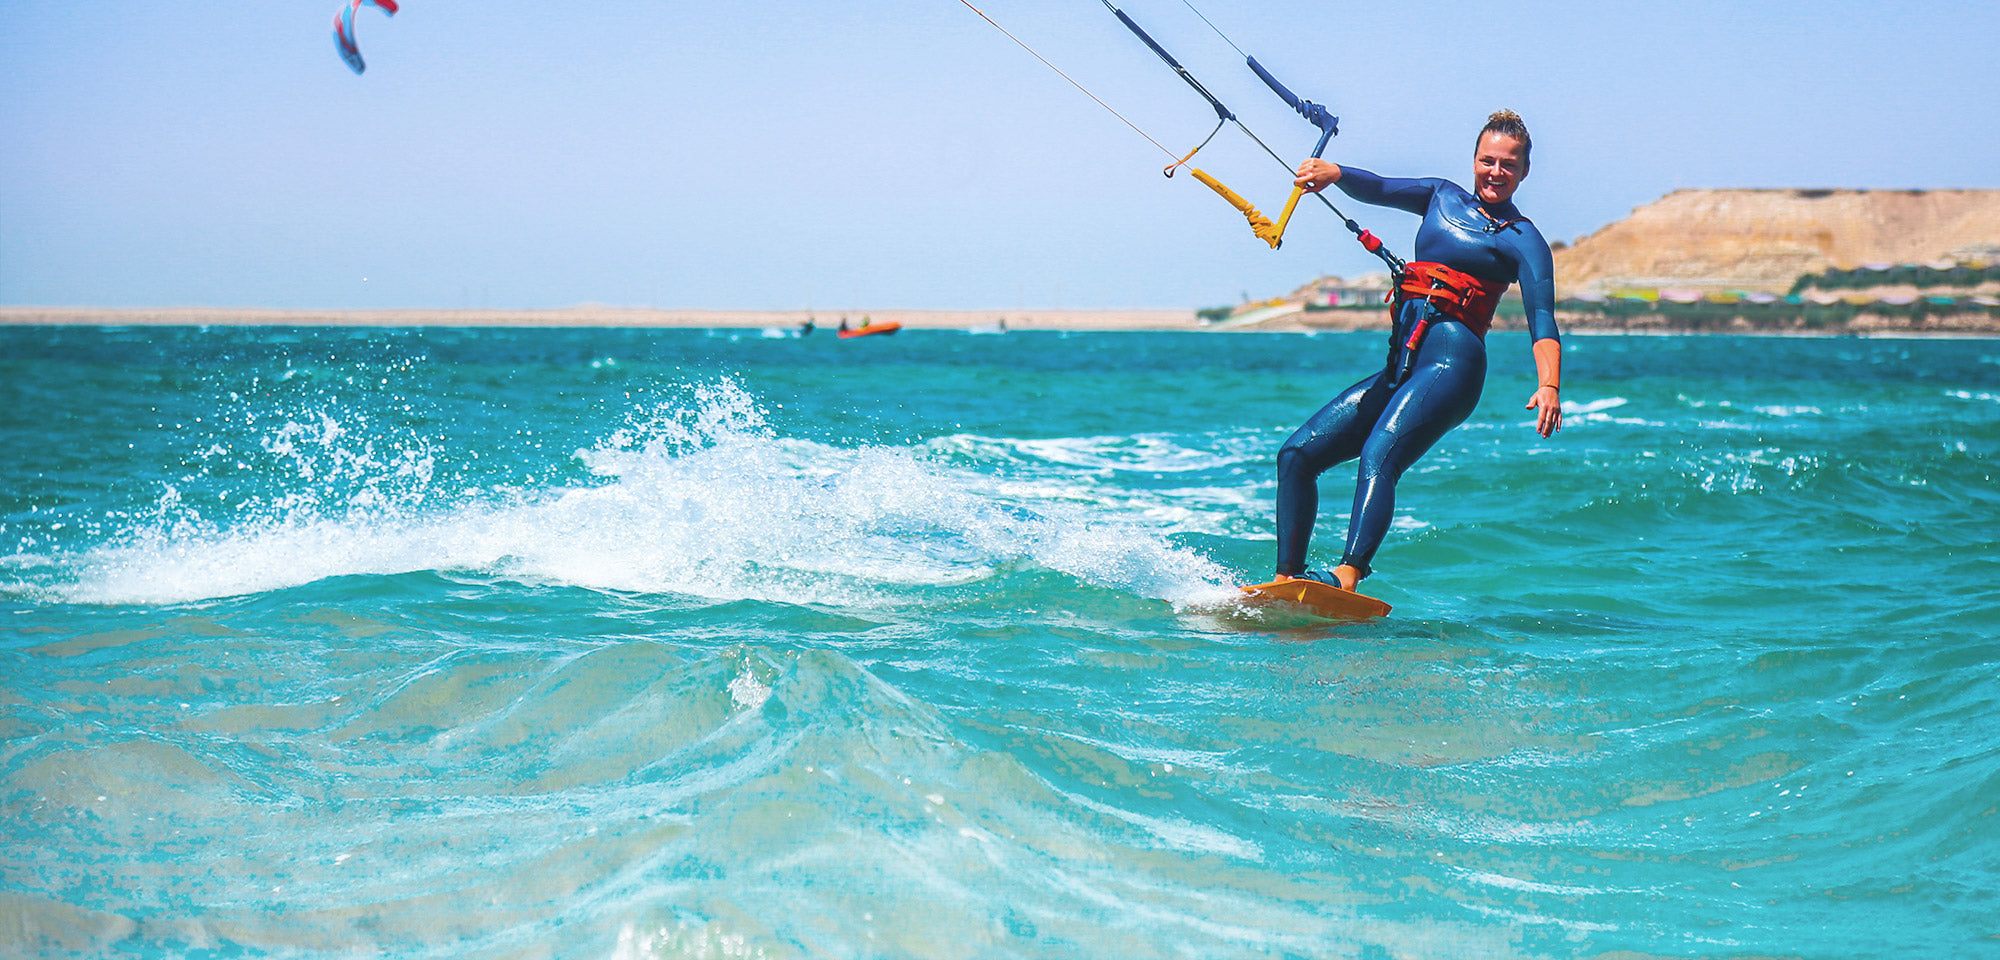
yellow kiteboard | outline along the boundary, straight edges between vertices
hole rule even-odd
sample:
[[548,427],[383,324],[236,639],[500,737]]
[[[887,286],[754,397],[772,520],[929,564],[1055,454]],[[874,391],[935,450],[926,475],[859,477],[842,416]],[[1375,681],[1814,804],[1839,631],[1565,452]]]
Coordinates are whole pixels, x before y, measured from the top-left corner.
[[1345,620],[1361,620],[1384,617],[1390,613],[1392,607],[1381,600],[1310,579],[1291,580],[1239,587],[1249,596],[1258,600],[1286,602],[1304,607],[1314,613],[1327,618]]

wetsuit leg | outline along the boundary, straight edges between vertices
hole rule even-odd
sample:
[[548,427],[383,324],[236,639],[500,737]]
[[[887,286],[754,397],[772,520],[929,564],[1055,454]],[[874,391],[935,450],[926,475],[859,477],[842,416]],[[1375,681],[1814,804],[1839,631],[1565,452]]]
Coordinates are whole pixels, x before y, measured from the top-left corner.
[[1307,550],[1314,526],[1318,502],[1317,478],[1329,467],[1359,456],[1366,440],[1395,391],[1389,385],[1385,374],[1377,373],[1351,386],[1313,415],[1282,446],[1277,459],[1278,484],[1276,514],[1279,574],[1295,576],[1305,572]]
[[1396,484],[1402,474],[1448,431],[1464,421],[1475,408],[1482,390],[1486,367],[1484,343],[1460,322],[1434,322],[1420,347],[1415,367],[1408,380],[1391,395],[1361,447],[1358,479],[1343,563],[1355,566],[1365,577],[1371,570],[1370,563],[1393,518]]

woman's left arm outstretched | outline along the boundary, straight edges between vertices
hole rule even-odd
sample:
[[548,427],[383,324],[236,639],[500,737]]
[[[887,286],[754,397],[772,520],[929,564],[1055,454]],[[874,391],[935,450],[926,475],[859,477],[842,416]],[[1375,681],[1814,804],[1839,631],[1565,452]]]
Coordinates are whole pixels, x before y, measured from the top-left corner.
[[1518,238],[1516,247],[1520,265],[1519,280],[1530,333],[1537,375],[1537,387],[1523,408],[1537,411],[1536,428],[1541,437],[1549,437],[1561,429],[1562,415],[1560,400],[1561,363],[1561,344],[1553,312],[1554,298],[1552,253],[1538,230],[1531,229]]
[[1538,386],[1525,405],[1525,409],[1538,410],[1536,424],[1537,432],[1546,439],[1561,429],[1562,415],[1559,390],[1560,386],[1561,348],[1559,338],[1537,338],[1532,346],[1537,372]]

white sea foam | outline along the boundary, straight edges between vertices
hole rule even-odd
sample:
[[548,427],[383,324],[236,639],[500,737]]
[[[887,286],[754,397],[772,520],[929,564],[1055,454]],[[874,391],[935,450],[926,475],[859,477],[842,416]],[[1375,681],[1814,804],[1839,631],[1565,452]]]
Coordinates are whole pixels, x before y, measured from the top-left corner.
[[1556,884],[1527,880],[1493,872],[1461,869],[1457,872],[1471,881],[1498,888],[1517,891],[1550,894],[1567,897],[1593,896],[1616,892],[1630,893],[1646,891],[1638,888],[1605,888],[1564,884]]
[[1215,854],[1258,862],[1263,858],[1263,849],[1258,843],[1215,828],[1175,817],[1153,817],[1101,802],[1068,791],[1058,791],[1067,799],[1080,806],[1120,820],[1144,830],[1167,848]]
[[1562,406],[1565,417],[1595,413],[1624,406],[1629,402],[1625,397],[1608,397],[1591,401],[1563,402]]
[[772,693],[771,688],[763,683],[753,672],[747,669],[729,682],[727,688],[734,703],[740,708],[751,709],[759,708],[768,700]]
[[[1609,397],[1588,401],[1563,401],[1561,407],[1566,428],[1586,424],[1607,423],[1620,425],[1658,427],[1665,426],[1662,422],[1639,417],[1629,417],[1617,416],[1607,412],[1627,405],[1630,401],[1622,397]],[[1534,426],[1534,419],[1520,420],[1516,425]],[[1495,425],[1471,425],[1491,428]]]
[[[894,586],[953,584],[983,578],[1002,565],[1029,562],[1107,587],[1178,602],[1211,595],[1234,577],[1210,560],[1166,540],[1188,517],[1057,477],[1012,482],[940,461],[921,448],[843,447],[776,435],[752,395],[731,381],[693,387],[683,399],[646,412],[577,455],[598,483],[443,497],[432,489],[429,453],[417,448],[384,453],[334,420],[280,426],[265,439],[266,450],[295,463],[297,489],[253,515],[211,518],[182,503],[173,488],[163,492],[154,518],[70,560],[72,581],[54,589],[64,599],[85,602],[173,602],[268,591],[344,575],[386,575],[425,570],[474,571],[535,582],[728,599],[757,598],[863,606],[896,603]],[[346,503],[322,494],[336,478]],[[379,489],[398,485],[417,491],[389,497]]]
[[1261,435],[1216,438],[1218,442],[1207,448],[1189,447],[1174,436],[1156,434],[1028,439],[957,434],[932,440],[925,446],[935,452],[983,460],[1049,464],[1090,471],[1164,474],[1226,469],[1248,462],[1258,462],[1270,456],[1271,439]]

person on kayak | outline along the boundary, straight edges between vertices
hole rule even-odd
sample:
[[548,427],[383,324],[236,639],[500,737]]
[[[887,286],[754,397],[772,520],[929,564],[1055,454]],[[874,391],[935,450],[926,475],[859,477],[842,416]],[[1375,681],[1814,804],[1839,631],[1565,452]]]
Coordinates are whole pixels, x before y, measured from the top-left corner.
[[[1400,209],[1424,217],[1414,242],[1416,259],[1395,279],[1392,347],[1384,370],[1355,383],[1307,420],[1280,449],[1278,463],[1276,581],[1305,577],[1351,590],[1371,572],[1371,563],[1393,517],[1395,486],[1400,476],[1444,434],[1465,420],[1478,404],[1486,372],[1485,336],[1501,293],[1514,281],[1521,286],[1539,384],[1524,406],[1536,413],[1535,428],[1545,439],[1560,429],[1560,341],[1553,314],[1553,263],[1548,243],[1511,200],[1528,171],[1531,139],[1519,115],[1503,110],[1492,115],[1475,142],[1473,193],[1446,179],[1393,179],[1315,158],[1300,164],[1295,185],[1315,193],[1332,184],[1357,201]],[[1343,557],[1331,572],[1308,571],[1305,559],[1317,512],[1317,479],[1327,468],[1358,458],[1358,478]]]

